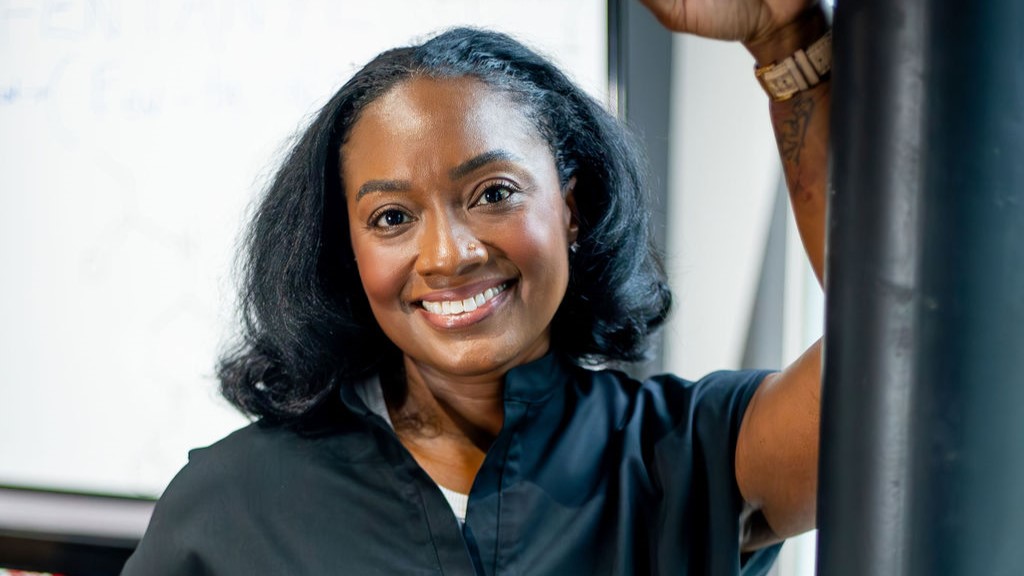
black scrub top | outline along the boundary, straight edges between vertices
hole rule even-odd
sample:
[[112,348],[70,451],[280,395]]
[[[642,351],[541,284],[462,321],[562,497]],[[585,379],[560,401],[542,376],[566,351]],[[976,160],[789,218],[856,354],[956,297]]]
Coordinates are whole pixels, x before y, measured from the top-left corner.
[[318,418],[321,425],[300,427],[255,423],[204,449],[196,450],[162,496],[144,538],[122,573],[129,576],[286,574],[291,575],[617,575],[636,574],[701,575],[764,574],[780,548],[774,546],[740,557],[739,517],[743,504],[734,476],[734,452],[742,415],[764,372],[716,372],[694,383],[663,375],[640,383],[617,371],[587,371],[552,353],[534,362],[511,370],[505,379],[505,425],[488,452],[470,493],[465,525],[461,527],[440,490],[402,446],[387,423],[369,410],[352,387],[344,387]]

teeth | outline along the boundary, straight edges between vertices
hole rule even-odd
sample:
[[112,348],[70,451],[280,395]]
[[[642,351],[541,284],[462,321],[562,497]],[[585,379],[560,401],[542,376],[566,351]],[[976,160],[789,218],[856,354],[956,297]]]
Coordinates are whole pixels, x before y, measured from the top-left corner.
[[507,284],[503,284],[494,288],[489,288],[480,293],[463,300],[451,301],[422,301],[422,305],[424,309],[433,314],[446,315],[455,315],[473,311],[502,292],[507,288]]

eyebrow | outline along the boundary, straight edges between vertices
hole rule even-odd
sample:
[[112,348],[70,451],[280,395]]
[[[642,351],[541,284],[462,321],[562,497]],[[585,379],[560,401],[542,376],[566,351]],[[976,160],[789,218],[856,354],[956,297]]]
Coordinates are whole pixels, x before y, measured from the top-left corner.
[[[497,149],[477,155],[451,169],[448,174],[451,181],[457,180],[490,163],[502,161],[515,161],[519,158],[510,152],[502,149]],[[359,186],[356,197],[357,201],[367,194],[378,192],[400,192],[410,190],[412,186],[408,181],[400,180],[370,180]]]
[[407,181],[395,180],[370,180],[361,185],[358,190],[356,198],[357,201],[367,194],[375,192],[386,192],[407,191],[412,187]]
[[501,161],[513,161],[518,160],[516,156],[510,152],[501,149],[497,149],[480,154],[462,163],[449,171],[449,176],[450,180],[457,180],[490,163]]

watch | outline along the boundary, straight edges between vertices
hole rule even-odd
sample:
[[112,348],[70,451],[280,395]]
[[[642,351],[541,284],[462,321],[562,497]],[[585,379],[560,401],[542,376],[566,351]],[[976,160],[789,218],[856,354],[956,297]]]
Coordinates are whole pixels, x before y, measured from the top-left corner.
[[805,49],[800,49],[782,61],[755,68],[755,76],[769,96],[775,101],[786,101],[799,92],[820,84],[827,76],[830,71],[832,62],[832,33],[829,29],[824,35]]

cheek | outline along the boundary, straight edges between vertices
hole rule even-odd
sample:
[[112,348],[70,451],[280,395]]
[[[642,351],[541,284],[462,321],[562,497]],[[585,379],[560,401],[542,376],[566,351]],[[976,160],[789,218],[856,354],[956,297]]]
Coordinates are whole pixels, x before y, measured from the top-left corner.
[[566,231],[555,205],[546,210],[536,213],[526,220],[515,238],[508,244],[509,256],[519,263],[527,280],[534,281],[524,287],[526,297],[541,298],[548,298],[560,301],[568,282],[568,246],[566,242]]
[[379,315],[383,308],[389,304],[398,303],[405,283],[402,271],[400,251],[389,250],[373,246],[366,242],[362,242],[357,238],[353,238],[352,245],[361,282],[375,315]]
[[364,290],[372,307],[376,310],[378,303],[385,299],[391,290],[390,287],[392,280],[386,272],[379,267],[367,266],[360,261],[358,268],[361,282]]

